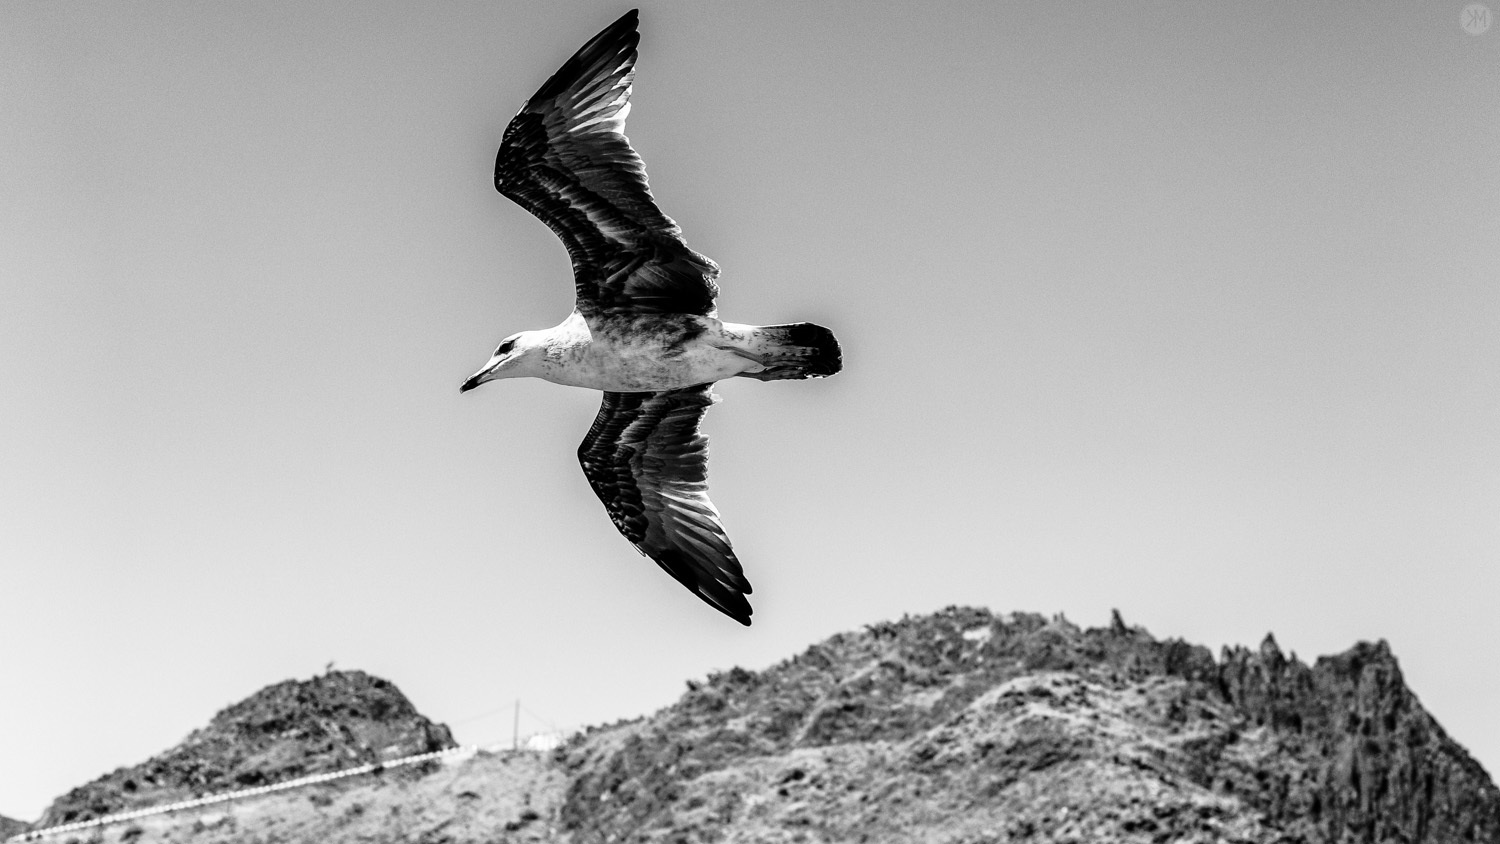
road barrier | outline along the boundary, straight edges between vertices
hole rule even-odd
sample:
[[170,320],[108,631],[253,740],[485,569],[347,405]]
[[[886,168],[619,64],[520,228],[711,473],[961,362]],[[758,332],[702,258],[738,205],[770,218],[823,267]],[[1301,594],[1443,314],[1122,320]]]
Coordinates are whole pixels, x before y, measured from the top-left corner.
[[5,843],[33,841],[60,834],[91,829],[122,822],[292,789],[434,760],[455,760],[470,757],[479,750],[476,746],[460,746],[381,762],[371,763],[344,770],[307,776],[270,785],[230,791],[148,808],[108,815],[89,820],[69,823],[24,832],[5,839]]

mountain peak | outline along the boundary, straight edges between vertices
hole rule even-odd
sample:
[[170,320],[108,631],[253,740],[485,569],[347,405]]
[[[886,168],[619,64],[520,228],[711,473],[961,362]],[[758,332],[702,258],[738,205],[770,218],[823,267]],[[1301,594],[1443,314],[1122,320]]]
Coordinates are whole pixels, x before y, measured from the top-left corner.
[[[1176,639],[1159,640],[1115,611],[1104,628],[1084,629],[1063,617],[951,607],[832,636],[761,672],[734,668],[691,682],[680,700],[652,715],[588,730],[549,755],[477,753],[394,788],[361,778],[325,788],[314,800],[287,791],[209,820],[159,815],[121,834],[138,843],[190,840],[203,844],[275,839],[339,843],[429,840],[471,844],[494,841],[497,829],[539,842],[773,840],[997,842],[1080,842],[1239,841],[1256,844],[1408,841],[1417,844],[1500,841],[1500,792],[1474,760],[1444,733],[1406,685],[1386,642],[1364,643],[1306,665],[1267,636],[1257,648],[1229,647],[1216,660],[1208,649]],[[120,770],[60,800],[49,813],[57,820],[143,798],[146,783],[159,795],[272,780],[370,759],[388,745],[411,752],[451,745],[447,730],[422,718],[390,683],[356,672],[332,672],[308,681],[280,683],[226,709],[181,745],[136,768]]]
[[994,615],[984,609],[951,607],[934,614],[869,625],[862,632],[838,634],[761,673],[734,668],[692,686],[678,703],[603,740],[578,739],[561,752],[574,781],[561,814],[566,828],[585,834],[615,829],[684,831],[684,806],[716,806],[722,824],[700,816],[688,824],[705,836],[747,829],[748,800],[731,794],[778,777],[791,778],[765,799],[789,793],[780,814],[764,809],[766,825],[788,824],[796,812],[834,838],[917,836],[924,830],[1009,830],[1016,837],[1045,842],[1087,828],[1096,840],[1154,840],[1212,835],[1271,841],[1282,835],[1337,842],[1346,829],[1374,840],[1446,841],[1500,840],[1500,795],[1478,764],[1446,736],[1406,688],[1388,645],[1363,643],[1311,667],[1285,658],[1271,635],[1257,651],[1231,647],[1217,663],[1207,649],[1126,626],[1117,611],[1106,628],[1083,630],[1060,615]]

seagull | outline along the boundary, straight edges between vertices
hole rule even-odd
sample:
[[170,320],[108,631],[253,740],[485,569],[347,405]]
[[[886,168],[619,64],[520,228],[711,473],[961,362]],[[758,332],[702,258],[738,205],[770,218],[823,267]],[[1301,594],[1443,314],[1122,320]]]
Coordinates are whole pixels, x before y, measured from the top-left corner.
[[716,308],[718,265],[686,245],[680,227],[659,209],[648,186],[644,165],[624,134],[639,40],[637,10],[631,10],[590,40],[527,101],[505,130],[495,166],[495,188],[550,227],[564,243],[572,263],[576,296],[574,311],[556,327],[512,333],[460,388],[465,392],[491,380],[534,376],[554,383],[603,391],[602,406],[577,452],[584,474],[618,530],[641,552],[705,602],[744,625],[750,625],[752,591],[706,488],[708,439],[698,430],[706,410],[719,399],[710,390],[715,381],[738,376],[765,381],[831,376],[842,369],[841,349],[831,330],[808,322],[760,326],[719,321]]

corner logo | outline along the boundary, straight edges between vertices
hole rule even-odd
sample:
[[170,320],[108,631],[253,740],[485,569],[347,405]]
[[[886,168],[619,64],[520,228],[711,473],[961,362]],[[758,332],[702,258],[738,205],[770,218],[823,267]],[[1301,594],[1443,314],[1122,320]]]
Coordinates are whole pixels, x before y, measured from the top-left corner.
[[1463,29],[1470,34],[1475,36],[1483,34],[1490,28],[1492,20],[1492,14],[1489,8],[1481,3],[1472,3],[1463,8],[1461,13],[1460,22]]

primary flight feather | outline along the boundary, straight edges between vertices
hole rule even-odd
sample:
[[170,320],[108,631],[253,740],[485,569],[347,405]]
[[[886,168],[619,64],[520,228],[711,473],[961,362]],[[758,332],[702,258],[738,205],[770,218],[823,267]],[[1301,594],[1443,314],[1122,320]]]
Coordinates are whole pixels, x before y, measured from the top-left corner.
[[495,379],[527,376],[604,391],[601,409],[577,453],[583,470],[616,527],[635,547],[704,601],[743,624],[750,624],[749,585],[706,489],[707,439],[698,429],[704,413],[717,398],[709,392],[713,381],[736,376],[773,380],[828,376],[841,370],[841,348],[829,330],[810,323],[762,326],[727,323],[716,318],[718,265],[685,245],[680,228],[655,205],[642,162],[624,135],[639,39],[634,9],[591,39],[528,100],[506,128],[496,162],[495,187],[550,227],[564,243],[573,264],[575,311],[556,327],[518,333],[504,339],[488,362],[462,385],[463,392]]

